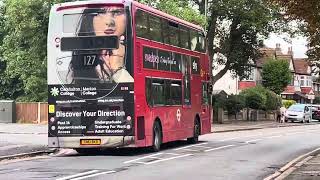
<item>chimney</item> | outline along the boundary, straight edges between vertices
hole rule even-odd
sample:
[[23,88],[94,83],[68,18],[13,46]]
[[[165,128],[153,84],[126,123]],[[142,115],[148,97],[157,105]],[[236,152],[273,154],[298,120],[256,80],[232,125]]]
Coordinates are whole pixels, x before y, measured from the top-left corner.
[[292,47],[288,47],[288,53],[286,54],[290,55],[293,55]]
[[281,55],[282,53],[281,47],[280,43],[277,43],[276,46],[275,52],[276,50],[276,55]]

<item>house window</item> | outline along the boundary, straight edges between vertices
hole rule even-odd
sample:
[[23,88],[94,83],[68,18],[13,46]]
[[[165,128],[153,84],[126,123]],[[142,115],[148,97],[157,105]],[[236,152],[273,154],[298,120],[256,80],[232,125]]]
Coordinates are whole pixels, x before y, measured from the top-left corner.
[[295,77],[292,73],[292,75],[290,83],[291,86],[294,86]]
[[244,81],[254,81],[255,79],[255,68],[253,67],[251,67],[249,71],[245,72],[245,76],[247,76],[247,78],[244,78]]
[[305,81],[304,78],[305,80],[304,76],[301,76],[300,79],[300,86],[305,86]]

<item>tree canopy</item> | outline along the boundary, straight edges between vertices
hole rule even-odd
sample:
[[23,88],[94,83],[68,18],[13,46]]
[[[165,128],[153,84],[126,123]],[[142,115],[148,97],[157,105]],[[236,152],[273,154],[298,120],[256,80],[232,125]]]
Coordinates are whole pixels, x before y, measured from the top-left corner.
[[308,38],[309,42],[308,58],[312,61],[320,68],[319,58],[320,59],[320,0],[304,0],[302,3],[301,0],[270,0],[274,3],[281,6],[285,12],[284,17],[290,20],[300,20],[301,31]]
[[[221,71],[214,75],[212,79],[214,83],[224,75],[229,69],[237,75],[243,75],[249,68],[248,64],[256,59],[260,56],[258,49],[262,44],[262,40],[266,38],[270,32],[276,30],[278,22],[279,12],[275,6],[266,3],[267,0],[208,0],[208,13],[205,15],[205,0],[159,0],[155,1],[143,0],[138,0],[158,9],[193,23],[203,26],[207,31],[207,35],[208,47],[210,58],[217,66],[224,67]],[[46,39],[47,33],[49,12],[52,4],[62,2],[67,2],[67,0],[3,0],[0,6],[0,86],[0,98],[10,98],[28,101],[43,101],[47,99],[46,72]]]
[[286,60],[276,59],[270,59],[264,64],[262,68],[262,72],[263,86],[272,91],[278,94],[282,93],[289,84],[292,79],[292,73],[291,73],[289,68],[289,64]]
[[47,51],[46,47],[47,43],[47,33],[49,17],[49,14],[52,3],[62,2],[58,0],[3,0],[3,4],[1,5],[0,32],[0,78],[1,82],[0,93],[0,98],[5,99],[9,98],[24,101],[47,101],[47,76],[46,69],[47,64],[46,55]]
[[207,24],[202,22],[205,17],[205,0],[193,0],[189,1],[181,0],[161,0],[151,3],[147,0],[140,0],[140,2],[148,4],[170,14],[175,15],[185,20],[201,25],[206,24],[207,33],[208,49],[211,60],[217,66],[223,66],[224,68],[219,72],[213,76],[212,81],[213,85],[218,80],[230,69],[235,75],[245,76],[250,67],[248,64],[256,59],[260,57],[259,49],[262,45],[262,41],[267,38],[269,34],[277,29],[279,21],[279,9],[269,4],[264,0],[216,0],[208,1],[208,5]]

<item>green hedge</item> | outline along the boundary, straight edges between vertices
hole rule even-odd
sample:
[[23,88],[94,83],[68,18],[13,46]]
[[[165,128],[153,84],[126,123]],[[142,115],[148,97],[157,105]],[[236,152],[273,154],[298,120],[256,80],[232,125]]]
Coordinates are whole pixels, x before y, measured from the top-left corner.
[[226,99],[224,107],[225,107],[225,109],[229,112],[227,113],[231,115],[235,115],[239,112],[245,107],[245,103],[243,97],[244,96],[236,95],[231,95]]
[[250,88],[243,90],[240,94],[240,96],[242,96],[245,102],[245,107],[253,109],[265,110],[269,111],[270,110],[276,110],[280,105],[281,107],[281,98],[273,92],[261,86],[255,86],[257,87]]

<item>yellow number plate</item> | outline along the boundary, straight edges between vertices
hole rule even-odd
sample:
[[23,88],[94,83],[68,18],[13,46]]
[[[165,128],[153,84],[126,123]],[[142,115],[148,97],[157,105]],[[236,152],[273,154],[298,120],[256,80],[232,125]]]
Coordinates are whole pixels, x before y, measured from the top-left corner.
[[80,142],[81,145],[101,145],[101,140],[99,139],[81,139]]

